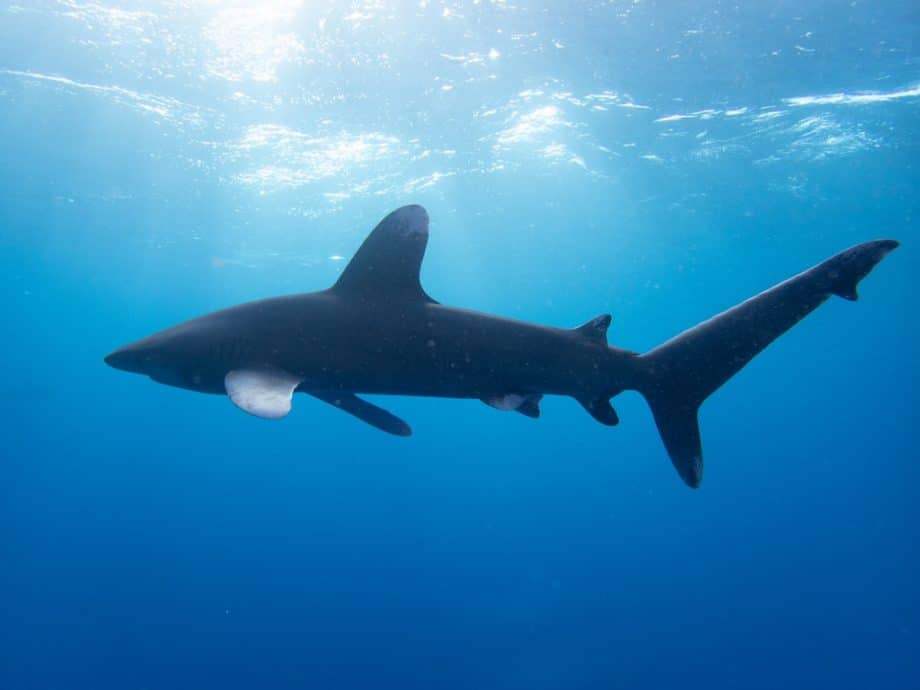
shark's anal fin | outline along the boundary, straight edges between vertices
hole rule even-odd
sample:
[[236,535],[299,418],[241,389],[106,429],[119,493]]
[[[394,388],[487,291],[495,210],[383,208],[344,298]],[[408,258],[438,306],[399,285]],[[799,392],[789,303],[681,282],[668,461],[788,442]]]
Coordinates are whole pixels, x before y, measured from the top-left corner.
[[233,370],[227,373],[224,380],[226,391],[232,402],[247,413],[266,419],[281,419],[290,412],[292,394],[301,381],[298,377],[283,370],[274,368]]
[[424,208],[416,204],[400,208],[386,216],[369,235],[346,267],[331,291],[343,297],[368,301],[411,301],[434,302],[424,291],[420,283],[420,270],[429,235],[429,218]]
[[395,435],[404,437],[412,434],[411,427],[405,422],[389,412],[350,393],[335,391],[320,391],[306,390],[305,392],[320,400],[336,407],[382,431]]
[[607,345],[607,332],[613,317],[609,314],[603,314],[572,330],[580,335],[590,340]]
[[541,394],[529,393],[516,393],[499,396],[494,396],[481,399],[484,403],[495,409],[506,411],[512,410],[531,418],[538,418],[540,414],[539,404],[543,397]]
[[578,399],[578,401],[593,418],[602,424],[609,426],[616,426],[619,422],[618,415],[608,399],[602,398],[594,398],[592,399]]

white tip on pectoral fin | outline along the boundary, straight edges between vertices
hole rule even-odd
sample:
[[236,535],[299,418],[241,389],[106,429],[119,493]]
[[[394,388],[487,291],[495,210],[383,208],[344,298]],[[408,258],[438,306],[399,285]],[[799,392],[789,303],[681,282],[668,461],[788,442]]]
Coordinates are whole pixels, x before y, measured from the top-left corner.
[[265,369],[246,369],[230,371],[225,377],[225,385],[226,391],[232,402],[247,413],[266,419],[282,419],[290,413],[292,396],[296,387],[301,383],[301,379],[283,370],[271,368]]

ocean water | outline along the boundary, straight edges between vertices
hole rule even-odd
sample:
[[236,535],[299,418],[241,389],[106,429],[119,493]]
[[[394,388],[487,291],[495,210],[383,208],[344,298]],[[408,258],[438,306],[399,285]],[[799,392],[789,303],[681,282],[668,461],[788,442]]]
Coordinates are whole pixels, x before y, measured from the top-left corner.
[[[196,690],[208,688],[716,689],[920,687],[920,522],[918,516],[917,218],[920,207],[920,13],[915,3],[897,1],[728,3],[709,0],[402,2],[37,0],[0,7],[0,284],[3,306],[0,484],[0,690]],[[304,395],[281,423],[245,416],[223,397],[192,394],[105,367],[101,358],[114,348],[185,319],[245,300],[328,287],[377,220],[407,202],[424,204],[432,219],[422,284],[438,301],[551,325],[573,326],[610,311],[612,344],[641,351],[854,243],[885,236],[904,243],[862,284],[860,302],[833,299],[764,352],[704,405],[701,420],[707,474],[700,490],[687,489],[672,470],[644,401],[632,392],[616,398],[620,427],[601,427],[572,400],[547,397],[539,421],[465,401],[374,397],[413,426],[411,439],[389,437]]]

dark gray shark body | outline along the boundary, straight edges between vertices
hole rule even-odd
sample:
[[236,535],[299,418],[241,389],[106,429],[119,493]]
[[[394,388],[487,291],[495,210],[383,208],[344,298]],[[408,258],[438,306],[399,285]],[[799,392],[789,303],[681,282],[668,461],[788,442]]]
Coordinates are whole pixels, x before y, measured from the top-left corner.
[[390,214],[370,234],[334,286],[328,290],[251,302],[196,318],[115,351],[105,359],[113,367],[147,375],[159,382],[205,393],[226,394],[243,410],[267,419],[287,416],[294,391],[302,391],[333,405],[386,432],[408,436],[412,431],[401,419],[355,395],[361,393],[481,399],[494,407],[538,417],[540,398],[546,394],[573,396],[597,420],[611,427],[619,422],[609,399],[626,390],[638,390],[648,400],[671,460],[688,486],[697,487],[702,479],[702,454],[696,414],[703,401],[767,345],[832,295],[856,300],[856,285],[898,242],[879,240],[858,245],[679,335],[644,356],[606,344],[610,315],[602,315],[576,329],[552,328],[446,306],[430,298],[420,286],[419,272],[428,238],[428,216],[420,206],[406,206]]

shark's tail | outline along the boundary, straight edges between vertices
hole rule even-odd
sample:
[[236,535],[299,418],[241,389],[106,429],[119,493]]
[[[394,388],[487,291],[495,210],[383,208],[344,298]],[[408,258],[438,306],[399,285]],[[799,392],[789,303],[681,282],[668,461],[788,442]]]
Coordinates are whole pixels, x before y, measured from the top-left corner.
[[669,456],[682,479],[691,487],[698,487],[702,479],[703,462],[697,416],[701,403],[768,345],[833,295],[850,300],[857,300],[857,284],[890,252],[899,246],[895,240],[877,240],[852,247],[740,304],[678,335],[639,358],[642,370],[642,383],[637,387],[648,401]]

